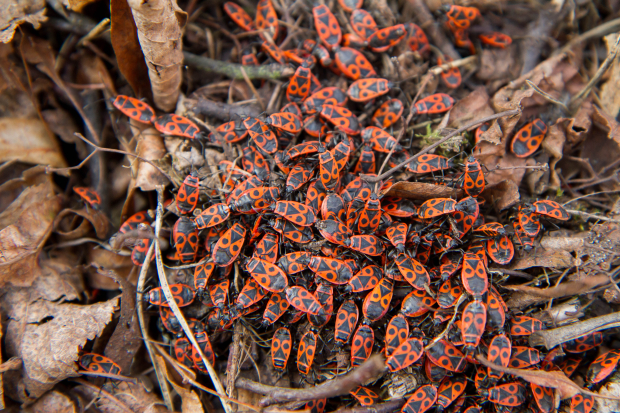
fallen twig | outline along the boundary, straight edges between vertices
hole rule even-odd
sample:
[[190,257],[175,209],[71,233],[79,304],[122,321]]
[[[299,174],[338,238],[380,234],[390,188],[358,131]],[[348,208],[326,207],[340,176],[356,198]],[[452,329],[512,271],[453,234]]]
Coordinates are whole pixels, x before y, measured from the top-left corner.
[[246,71],[248,79],[279,79],[285,77],[291,77],[294,73],[294,69],[284,66],[276,64],[268,64],[257,66],[245,66],[238,64],[225,62],[211,59],[206,57],[200,56],[187,52],[183,52],[184,56],[184,63],[197,69],[204,71],[223,75],[233,79],[244,79],[242,68]]
[[483,123],[503,117],[516,115],[521,113],[520,109],[515,109],[493,114],[495,115],[488,116],[479,120],[473,121],[458,129],[452,132],[445,137],[433,144],[423,149],[415,155],[411,157],[384,173],[378,176],[372,176],[360,174],[360,177],[366,181],[372,183],[382,180],[391,175],[420,156],[427,153],[453,137],[467,130]]
[[566,209],[566,210],[569,214],[579,216],[585,218],[611,222],[616,223],[620,223],[620,220],[618,220],[606,217],[585,212],[571,209]]
[[192,104],[188,98],[188,105],[194,113],[210,117],[214,117],[223,121],[228,121],[232,120],[236,117],[243,117],[248,116],[257,117],[261,112],[260,107],[255,105],[227,104],[225,103],[212,101],[207,99],[200,98]]
[[537,331],[530,335],[529,342],[530,346],[539,346],[543,345],[549,350],[560,344],[580,337],[598,331],[611,328],[620,327],[620,313],[617,312],[606,315],[593,318],[566,326],[550,330],[543,330]]
[[265,385],[243,378],[237,379],[236,384],[237,387],[257,393],[267,395],[258,403],[262,407],[268,406],[276,403],[296,401],[308,401],[347,395],[353,390],[364,383],[383,374],[386,370],[384,357],[380,354],[375,354],[364,363],[347,374],[325,382],[315,387],[299,389],[277,387]]
[[492,169],[487,169],[488,173],[496,170],[512,170],[521,169],[538,170],[547,171],[549,168],[548,164],[543,164],[545,165],[521,166],[512,166],[502,167],[498,165],[497,165]]

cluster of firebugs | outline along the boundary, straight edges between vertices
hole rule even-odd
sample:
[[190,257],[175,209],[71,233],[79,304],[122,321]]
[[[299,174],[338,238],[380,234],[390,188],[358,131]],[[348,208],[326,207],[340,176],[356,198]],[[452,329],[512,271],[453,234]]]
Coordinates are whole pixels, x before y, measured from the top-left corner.
[[[349,351],[351,369],[362,364],[376,350],[384,353],[390,373],[413,368],[423,371],[428,382],[408,394],[403,413],[422,413],[434,406],[454,412],[477,413],[490,407],[508,413],[517,407],[547,413],[556,409],[552,389],[526,383],[478,364],[473,357],[477,351],[494,363],[515,368],[560,369],[570,377],[583,359],[574,354],[591,350],[603,342],[599,332],[569,342],[543,356],[538,349],[527,347],[527,336],[544,327],[539,320],[523,315],[509,316],[503,299],[488,277],[489,260],[501,266],[511,262],[516,245],[530,251],[542,229],[541,220],[569,220],[569,214],[555,201],[543,200],[518,206],[510,226],[485,221],[478,196],[485,188],[483,169],[472,155],[460,166],[444,156],[424,154],[405,167],[421,179],[438,177],[465,191],[464,199],[435,198],[419,204],[397,197],[381,196],[394,182],[368,183],[359,176],[377,174],[377,159],[390,153],[390,168],[410,156],[389,131],[404,112],[402,101],[385,97],[395,85],[378,77],[362,51],[382,53],[404,40],[410,49],[425,57],[431,49],[424,32],[412,22],[379,29],[370,13],[360,8],[363,0],[338,0],[355,32],[344,34],[330,9],[322,4],[313,8],[314,25],[320,42],[308,39],[298,48],[282,51],[275,42],[281,37],[276,13],[270,0],[259,0],[254,21],[237,3],[225,2],[224,11],[244,31],[257,31],[266,58],[298,66],[286,89],[287,103],[280,111],[261,119],[251,117],[229,121],[207,136],[192,120],[171,113],[158,117],[146,103],[127,96],[117,96],[113,106],[135,121],[151,124],[164,134],[202,140],[209,145],[246,142],[240,164],[224,161],[220,163],[222,189],[205,188],[195,171],[188,175],[167,207],[179,216],[172,229],[174,252],[168,259],[185,264],[195,263],[192,285],[176,284],[169,287],[179,308],[199,302],[210,309],[204,320],[187,319],[204,353],[213,364],[216,358],[208,334],[230,329],[239,317],[272,334],[270,357],[274,369],[283,373],[290,368],[292,349],[297,346],[295,367],[302,376],[315,375],[321,351],[330,352],[320,334],[330,334],[338,352]],[[159,287],[151,289],[145,297],[159,309],[161,325],[176,337],[171,346],[178,361],[203,373],[206,369],[198,353],[184,334]],[[482,16],[475,7],[449,6],[442,17],[457,46],[476,52],[467,30]],[[537,118],[515,133],[510,145],[515,156],[528,157],[538,149],[548,126]],[[620,359],[620,352],[611,351],[598,357],[588,368],[587,381],[591,386],[609,377]],[[421,98],[412,109],[417,116],[442,114],[452,107],[453,99],[443,92]],[[334,87],[323,87],[311,70],[318,64],[353,81],[346,92]],[[87,352],[79,361],[85,370],[118,374],[121,369],[110,359]],[[127,233],[153,223],[152,213],[138,211],[121,225],[118,233]],[[346,105],[349,101],[378,106],[366,127]],[[355,389],[350,395],[362,405],[371,405],[382,400],[372,386]],[[589,413],[593,406],[592,397],[577,395],[570,400],[570,413]],[[483,45],[507,47],[512,40],[501,32],[478,35]],[[143,263],[151,241],[145,238],[134,245],[131,258],[137,266]],[[90,188],[79,187],[74,189],[93,209],[100,205],[99,196]],[[460,70],[454,67],[441,75],[447,88],[460,86]],[[460,312],[447,335],[425,350],[434,332],[442,332],[455,311]],[[242,271],[244,284],[240,291],[231,288],[234,265]],[[244,65],[259,65],[258,56],[248,49],[239,57]],[[324,410],[327,400],[314,400],[305,406],[318,412]],[[402,299],[394,296],[395,287],[410,290]],[[293,139],[303,133],[310,137],[295,145]],[[488,126],[483,124],[476,133],[477,138]]]

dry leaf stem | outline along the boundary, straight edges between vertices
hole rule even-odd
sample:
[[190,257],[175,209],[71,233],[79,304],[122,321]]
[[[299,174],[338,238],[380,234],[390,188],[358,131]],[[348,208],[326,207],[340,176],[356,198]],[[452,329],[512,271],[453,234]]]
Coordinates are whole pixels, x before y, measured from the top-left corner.
[[539,346],[543,345],[549,350],[560,344],[583,336],[598,331],[616,327],[620,327],[620,313],[612,313],[610,314],[593,318],[566,326],[550,330],[543,330],[534,332],[529,339],[530,346]]
[[241,68],[244,68],[249,79],[278,79],[284,77],[290,77],[295,73],[292,68],[276,64],[268,64],[257,66],[245,66],[238,64],[220,61],[197,55],[187,52],[183,52],[184,58],[184,63],[197,69],[211,73],[215,73],[223,75],[233,79],[245,79]]
[[364,383],[383,374],[386,370],[384,357],[379,354],[375,354],[361,365],[351,371],[347,374],[325,382],[311,388],[287,388],[264,385],[244,378],[237,378],[236,383],[237,387],[257,393],[266,395],[259,403],[262,408],[276,403],[298,401],[308,401],[347,395],[353,390]]
[[198,352],[207,370],[216,390],[220,396],[220,401],[226,413],[231,413],[231,407],[225,399],[226,395],[225,390],[214,368],[204,354],[186,320],[183,314],[176,303],[171,292],[163,264],[159,242],[159,234],[161,230],[164,211],[163,203],[164,201],[164,186],[157,186],[158,200],[155,227],[156,238],[154,242],[155,248],[157,272],[162,291],[171,309],[189,340]]
[[585,212],[571,209],[566,209],[566,210],[569,214],[579,216],[583,218],[590,219],[613,222],[614,223],[620,223],[620,220],[613,219],[605,216],[602,216]]
[[409,158],[381,175],[375,177],[361,174],[360,177],[366,181],[372,183],[385,179],[420,156],[427,153],[457,135],[467,130],[483,123],[503,117],[517,115],[521,113],[520,109],[515,109],[494,114],[478,120],[473,121],[454,131],[435,143],[423,149],[415,155]]

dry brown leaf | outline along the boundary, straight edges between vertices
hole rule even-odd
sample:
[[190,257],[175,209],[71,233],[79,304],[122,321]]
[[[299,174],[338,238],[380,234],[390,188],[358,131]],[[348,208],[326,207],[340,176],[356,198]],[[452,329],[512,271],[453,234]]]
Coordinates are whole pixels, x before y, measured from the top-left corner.
[[191,388],[189,384],[183,385],[179,383],[183,381],[176,371],[168,364],[167,364],[162,356],[156,354],[156,357],[161,365],[165,366],[164,370],[166,374],[166,378],[181,398],[181,409],[182,413],[203,413],[204,411],[199,396]]
[[152,99],[152,95],[148,71],[140,44],[138,38],[136,26],[129,6],[126,0],[112,0],[110,4],[111,12],[111,41],[120,71],[130,84],[136,96],[142,98]]
[[[7,345],[12,351],[11,355],[20,357],[23,361],[23,369],[18,373],[22,375],[16,380],[12,379],[10,385],[11,397],[23,402],[31,402],[35,400],[59,382],[69,377],[75,377],[77,368],[76,362],[79,356],[79,347],[85,345],[86,341],[99,336],[111,318],[119,299],[115,298],[105,302],[84,306],[80,305],[55,303],[44,300],[34,301],[28,305],[22,304],[20,314],[11,314],[11,320],[7,328]],[[15,292],[13,295],[26,298],[27,294]]]
[[86,207],[81,210],[65,209],[58,214],[53,224],[55,232],[59,234],[62,240],[67,241],[85,237],[94,228],[98,239],[102,239],[106,238],[110,225],[106,215],[101,212]]
[[483,49],[480,55],[480,63],[478,71],[476,73],[476,78],[486,81],[493,80],[500,80],[504,82],[508,79],[512,79],[518,76],[521,70],[520,64],[517,64],[515,57],[518,52],[518,48],[510,47],[512,48],[500,49],[495,48],[491,49]]
[[113,388],[107,386],[106,390],[112,393],[114,397],[122,402],[128,408],[121,408],[116,401],[101,396],[97,386],[92,387],[88,386],[80,385],[75,388],[84,395],[84,399],[89,400],[97,399],[97,411],[104,413],[128,413],[128,411],[136,413],[171,413],[165,406],[162,400],[158,398],[156,394],[148,391],[142,383],[120,382],[116,382]]
[[541,247],[532,253],[528,253],[514,260],[510,268],[512,270],[521,270],[536,267],[541,267],[559,269],[567,268],[581,265],[581,260],[578,258],[574,258],[569,252],[562,250],[543,250]]
[[448,126],[451,128],[457,129],[477,119],[480,119],[494,114],[495,113],[491,107],[489,101],[490,99],[485,87],[481,86],[473,90],[470,94],[459,100],[457,102],[450,111]]
[[99,273],[95,268],[100,267],[115,271],[119,276],[127,279],[131,271],[134,266],[129,255],[123,256],[99,247],[100,246],[93,245],[87,250],[85,262],[91,263],[92,266],[86,270],[86,282],[89,287],[93,289],[112,290],[118,290],[118,284],[112,279]]
[[463,196],[463,191],[451,188],[445,186],[419,182],[413,182],[401,181],[403,182],[398,182],[386,190],[381,191],[380,196],[391,196],[425,201],[426,200],[439,197],[460,198]]
[[[142,131],[138,136],[138,144],[136,151],[138,155],[148,160],[155,161],[159,160],[166,155],[166,149],[161,135],[153,128],[149,128]],[[165,185],[169,182],[161,173],[150,164],[140,161],[136,161],[131,165],[135,172],[135,178],[133,183],[130,187],[137,187],[144,191],[151,191],[160,185]]]
[[503,210],[512,206],[519,202],[520,198],[518,185],[513,180],[505,180],[496,184],[488,185],[482,193],[481,196],[488,202],[496,206],[499,210]]
[[47,19],[45,7],[45,1],[41,0],[13,0],[4,4],[6,5],[0,8],[0,42],[5,43],[9,43],[13,38],[15,31],[20,24],[26,22],[32,24],[34,28],[38,30],[42,22],[45,22]]
[[36,283],[32,287],[38,296],[49,301],[71,301],[78,300],[83,297],[85,289],[82,276],[81,268],[75,264],[79,258],[73,255],[68,251],[64,250],[62,255],[56,258],[41,260]]
[[45,241],[51,233],[53,222],[61,207],[61,198],[54,193],[52,184],[49,180],[46,184],[26,188],[20,195],[0,216],[0,279],[0,286],[9,282],[14,285],[27,286],[31,284],[36,274],[34,270],[38,254]]
[[532,370],[516,369],[500,366],[489,361],[481,355],[477,355],[476,359],[486,366],[498,371],[513,375],[535,384],[545,387],[557,389],[562,399],[569,398],[580,393],[593,395],[587,390],[581,388],[567,377],[562,371],[554,371]]
[[180,91],[183,58],[182,49],[182,32],[187,20],[187,14],[178,7],[176,0],[156,0],[145,2],[138,0],[129,0],[128,3],[131,9],[137,29],[138,37],[147,66],[153,94],[153,99],[156,106],[163,111],[168,112],[174,111]]
[[[482,165],[489,169],[489,172],[485,174],[485,179],[489,186],[508,180],[512,181],[518,186],[521,182],[527,169],[519,168],[530,164],[535,164],[534,160],[527,158],[519,158],[510,153],[505,153],[502,157],[484,155],[477,152],[476,157]],[[498,166],[504,168],[512,168],[516,167],[518,169],[501,169],[495,170],[493,169]]]
[[562,282],[560,285],[542,289],[525,285],[503,285],[502,287],[509,290],[523,292],[535,296],[548,299],[553,298],[558,298],[580,294],[582,294],[590,290],[599,285],[604,284],[609,282],[609,277],[605,275],[601,275],[597,276],[591,276],[578,281],[574,281]]
[[0,162],[4,162],[10,160],[16,160],[28,163],[35,164],[49,165],[55,167],[66,167],[66,163],[55,136],[49,132],[45,125],[40,119],[28,118],[0,118],[0,147],[2,147],[2,151],[0,151]]
[[32,405],[24,409],[24,413],[41,413],[46,412],[69,413],[75,413],[79,411],[77,403],[68,395],[56,390],[54,390],[45,394]]
[[585,242],[584,239],[587,235],[587,233],[579,233],[572,237],[566,237],[544,236],[540,241],[540,246],[545,249],[559,249],[564,250],[569,252],[573,252],[583,247]]
[[553,190],[560,188],[561,183],[555,168],[556,164],[562,159],[564,146],[566,139],[565,129],[570,120],[566,119],[557,122],[549,127],[542,144],[542,148],[550,155],[552,159],[549,163],[549,167],[551,175],[549,184],[549,188]]
[[592,119],[597,125],[606,130],[608,134],[607,137],[614,140],[620,146],[620,123],[606,112],[602,109],[595,105]]
[[[611,65],[607,72],[607,78],[605,83],[600,86],[600,99],[602,110],[613,118],[616,118],[620,112],[620,93],[618,93],[618,86],[620,83],[620,60],[616,58],[611,64]],[[619,34],[615,33],[604,37],[608,52],[613,48],[618,38]]]
[[[596,413],[615,413],[620,411],[620,401],[616,400],[612,400],[597,398],[596,401]],[[620,383],[615,382],[611,381],[600,388],[598,393],[603,396],[607,396],[620,397]]]

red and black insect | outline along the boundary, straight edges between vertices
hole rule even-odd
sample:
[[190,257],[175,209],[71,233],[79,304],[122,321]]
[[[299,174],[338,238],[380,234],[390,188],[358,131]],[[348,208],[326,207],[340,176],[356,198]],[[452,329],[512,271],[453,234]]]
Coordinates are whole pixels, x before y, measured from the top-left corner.
[[346,344],[349,340],[355,329],[359,316],[359,311],[357,306],[353,300],[346,300],[340,307],[337,313],[335,325],[334,340],[338,343],[342,345]]
[[565,209],[565,208],[558,203],[554,201],[548,200],[541,200],[533,203],[533,210],[532,210],[535,214],[542,215],[564,221],[570,219],[570,215]]
[[[173,284],[169,286],[173,298],[178,307],[184,307],[190,305],[193,301],[195,297],[194,291],[190,286],[183,284]],[[162,287],[158,287],[149,291],[144,297],[146,301],[153,305],[169,307],[169,304],[162,290]]]
[[440,307],[445,309],[453,307],[456,303],[460,297],[463,292],[462,288],[457,284],[452,280],[454,279],[449,278],[442,284],[437,292],[437,303]]
[[309,373],[313,363],[316,351],[317,337],[315,333],[310,330],[303,335],[301,340],[299,344],[297,358],[297,368],[301,374],[306,375]]
[[176,360],[183,365],[190,368],[194,365],[191,357],[192,349],[192,345],[186,337],[178,337],[174,342],[173,348]]
[[480,142],[482,138],[482,134],[488,130],[491,126],[490,122],[485,122],[476,129],[475,136],[475,143],[476,145]]
[[257,57],[255,53],[250,49],[244,49],[241,53],[240,58],[240,62],[242,65],[251,66],[259,66],[259,62]]
[[[374,404],[380,401],[379,396],[375,392],[365,387],[361,386],[349,393],[363,406],[369,406]],[[338,0],[341,2],[344,0]],[[361,5],[361,0],[360,3]]]
[[187,118],[174,114],[166,114],[156,118],[153,123],[154,127],[161,133],[167,135],[177,136],[190,139],[199,139],[204,138],[205,134],[201,132],[196,124]]
[[527,124],[515,134],[511,143],[511,149],[515,156],[522,158],[530,156],[538,149],[544,138],[547,131],[547,125],[540,119],[535,119],[535,120]]
[[347,284],[353,275],[351,269],[344,261],[336,259],[318,256],[312,256],[308,265],[308,268],[314,272],[317,276],[326,280],[334,284],[340,285]]
[[489,388],[486,392],[488,400],[499,405],[512,407],[522,405],[525,401],[525,388],[523,384],[516,382],[510,382]]
[[225,308],[224,307],[228,301],[228,295],[230,287],[230,280],[225,280],[209,286],[209,295],[214,306],[221,308]]
[[285,273],[276,265],[268,261],[253,257],[247,263],[246,267],[251,276],[258,282],[261,287],[271,292],[283,292],[288,286],[288,279]]
[[436,302],[426,291],[420,290],[413,290],[403,299],[400,312],[407,317],[417,317],[426,313],[429,312],[432,307]]
[[323,399],[312,400],[307,402],[304,406],[304,410],[309,411],[311,412],[309,413],[324,413],[327,402],[327,399],[323,398]]
[[613,373],[620,360],[620,350],[610,350],[596,358],[590,365],[587,372],[586,376],[588,383],[599,383]]
[[358,328],[353,336],[351,346],[351,366],[358,366],[368,359],[372,351],[374,343],[374,331],[370,326],[363,324]]
[[272,154],[276,152],[278,148],[278,142],[275,135],[265,123],[256,118],[249,117],[243,120],[243,124],[246,128],[251,138],[261,151],[267,154]]
[[543,329],[543,325],[541,321],[531,317],[525,316],[514,316],[511,323],[510,334],[513,336],[527,336],[532,334],[533,332],[538,331]]
[[424,351],[424,346],[421,340],[417,338],[409,338],[396,347],[393,351],[391,355],[387,357],[386,362],[388,369],[392,372],[399,371],[410,366],[420,359]]
[[286,183],[286,192],[289,193],[300,188],[311,179],[314,173],[314,167],[309,163],[303,162],[299,162],[292,168],[288,176]]
[[[257,30],[261,31],[267,31],[267,32],[271,38],[270,41],[274,41],[278,36],[278,31],[279,27],[277,14],[270,0],[259,0],[256,10],[256,14],[255,25]],[[261,32],[260,36],[267,41],[265,34]]]
[[95,210],[99,210],[101,205],[101,198],[99,194],[93,189],[88,187],[73,187],[74,192],[75,192],[91,207]]
[[407,30],[408,35],[407,44],[409,48],[412,52],[417,52],[423,56],[430,52],[430,44],[426,35],[422,29],[417,25],[413,23],[407,23],[405,26]]
[[383,53],[403,40],[407,34],[405,27],[402,23],[397,25],[391,26],[375,31],[372,35],[367,38],[368,44],[368,48],[375,53]]
[[[215,357],[210,340],[205,330],[195,333],[195,338],[200,347],[200,349],[208,362],[212,365],[215,363]],[[193,361],[193,364],[198,370],[206,373],[208,370],[205,366],[199,351],[196,347],[192,347],[192,353],[191,357]]]
[[344,201],[341,196],[335,193],[331,193],[326,196],[321,205],[321,217],[325,220],[333,220],[342,222],[346,217],[346,212],[345,205]]
[[406,341],[409,335],[409,325],[403,314],[397,314],[391,319],[386,328],[385,335],[385,354],[388,358],[402,343]]
[[150,124],[154,122],[156,117],[155,112],[149,105],[135,98],[123,95],[118,95],[113,102],[113,106],[116,108],[128,117],[141,123]]
[[487,330],[500,330],[504,327],[506,316],[507,307],[503,300],[497,291],[491,286],[491,290],[487,297]]
[[223,7],[228,16],[242,29],[245,31],[251,31],[255,30],[255,25],[251,18],[240,6],[233,2],[226,2]]
[[451,160],[442,156],[438,155],[424,154],[411,161],[407,166],[408,170],[414,173],[426,173],[435,172],[452,168],[454,166]]
[[263,51],[270,57],[277,62],[281,64],[285,63],[286,59],[282,50],[277,46],[269,41],[264,40],[260,43],[262,52]]
[[291,352],[292,346],[292,340],[290,331],[285,327],[281,327],[275,331],[272,340],[271,347],[272,365],[277,370],[285,370],[286,368],[287,362]]
[[199,180],[196,172],[193,172],[185,178],[178,191],[175,199],[176,201],[177,210],[182,214],[191,214],[197,205],[199,196]]
[[481,297],[488,289],[488,279],[484,261],[477,255],[470,252],[465,252],[463,260],[463,266],[461,274],[464,289],[475,297]]
[[341,45],[343,47],[348,47],[357,49],[361,49],[365,48],[368,44],[368,42],[360,37],[354,33],[345,33],[342,40]]
[[369,265],[364,267],[350,279],[346,291],[354,292],[358,292],[367,291],[373,289],[379,282],[382,277],[383,273],[379,267],[375,265]]
[[457,201],[449,198],[435,198],[425,201],[418,209],[418,217],[425,219],[429,219],[454,212],[456,209]]
[[289,102],[300,103],[304,101],[308,97],[310,89],[311,82],[310,73],[310,69],[302,65],[297,68],[294,74],[291,78],[288,86],[286,92],[286,96]]
[[420,115],[425,114],[431,115],[443,113],[448,111],[452,107],[454,103],[454,99],[448,95],[443,93],[437,93],[419,100],[414,106],[412,113]]
[[302,45],[303,49],[308,52],[313,54],[319,61],[323,67],[328,67],[332,64],[332,60],[329,53],[325,47],[311,39],[305,39]]
[[92,353],[85,353],[80,356],[79,361],[80,367],[89,372],[96,373],[102,373],[106,374],[119,375],[122,369],[114,361],[107,357],[98,354]]
[[433,363],[447,370],[454,372],[463,372],[467,363],[465,357],[461,351],[457,349],[454,345],[444,339],[441,339],[430,347],[427,351],[426,354]]
[[241,224],[236,223],[228,230],[227,230],[217,243],[213,249],[212,255],[213,261],[216,265],[223,267],[231,265],[240,254],[245,240],[246,230]]
[[278,187],[266,187],[258,186],[260,187],[250,188],[241,193],[236,201],[229,205],[229,208],[233,211],[243,214],[256,214],[267,208],[280,197],[280,191]]
[[347,94],[350,99],[355,102],[366,102],[373,99],[388,93],[393,86],[393,83],[385,79],[377,78],[370,79],[359,79],[352,83],[348,89]]
[[364,55],[360,52],[352,48],[346,47],[339,47],[335,53],[335,61],[338,68],[339,68],[343,75],[353,80],[371,78],[377,75],[373,67]]
[[439,408],[445,409],[457,399],[465,390],[467,383],[467,378],[461,374],[460,376],[448,377],[444,378],[438,390],[437,400],[436,403]]
[[329,322],[333,313],[333,288],[330,284],[324,283],[319,283],[314,293],[315,297],[319,303],[323,307],[323,311],[320,311],[319,314],[315,315],[308,314],[308,320],[311,325],[316,328],[320,328]]
[[278,215],[299,226],[310,226],[315,223],[316,217],[312,209],[303,204],[293,201],[278,201],[273,208],[273,212]]
[[481,15],[478,9],[474,7],[469,7],[454,5],[450,5],[448,6],[444,6],[443,10],[447,19],[447,24],[449,28],[453,31],[457,29],[465,30],[469,28],[473,22],[481,16]]
[[287,275],[292,275],[307,269],[307,266],[311,258],[311,254],[309,252],[299,251],[287,254],[281,257],[278,261],[278,265]]
[[268,292],[260,286],[252,277],[249,277],[236,300],[236,304],[242,308],[247,308],[255,304],[263,298]]
[[[458,88],[461,84],[462,79],[460,69],[457,67],[453,67],[442,71],[441,76],[442,80],[447,87],[453,89]],[[442,58],[438,56],[437,63],[440,67],[444,62]],[[444,63],[449,63],[453,60],[446,56],[445,58],[446,62]]]
[[576,394],[571,398],[570,407],[569,413],[590,413],[594,406],[594,399],[591,395]]
[[512,42],[512,38],[504,33],[498,32],[489,32],[491,33],[486,33],[478,35],[478,37],[482,43],[493,47],[504,48],[508,47]]
[[[347,96],[343,91],[336,87],[325,87],[315,92],[305,100],[301,108],[304,113],[309,114],[314,114],[320,112],[323,105],[340,106],[344,106],[347,101]],[[311,142],[315,145],[318,145],[318,142]]]
[[470,354],[477,347],[484,332],[486,323],[487,313],[486,307],[484,303],[477,300],[471,302],[464,308],[461,320],[461,335],[465,344],[465,348]]
[[313,8],[313,14],[315,27],[320,39],[328,49],[332,50],[341,43],[342,36],[342,32],[337,20],[330,10],[326,5],[318,5]]
[[372,120],[378,127],[383,128],[387,128],[391,126],[397,122],[400,118],[404,110],[404,106],[401,100],[397,99],[390,99],[382,104],[373,114]]
[[482,172],[481,167],[479,163],[473,156],[468,156],[466,163],[466,169],[463,178],[463,188],[468,195],[472,197],[476,197],[483,191],[485,187],[485,183],[484,176]]
[[425,290],[425,286],[430,285],[430,277],[425,267],[421,263],[404,253],[396,253],[395,262],[400,272],[407,282],[417,290]]
[[599,346],[603,343],[603,334],[599,332],[595,332],[572,340],[571,340],[563,344],[563,347],[566,352],[573,353],[581,353],[592,349]]
[[187,217],[183,216],[177,220],[173,228],[172,235],[177,254],[181,262],[185,263],[194,262],[198,251],[198,243],[199,239],[198,235],[198,231],[194,222]]
[[401,411],[403,413],[423,413],[430,409],[435,403],[437,399],[437,389],[434,385],[430,384],[419,387],[407,400]]
[[389,309],[393,294],[394,284],[387,278],[382,278],[378,284],[368,293],[364,300],[362,308],[363,315],[371,322],[377,321],[385,315]]
[[531,366],[540,362],[540,355],[538,350],[529,347],[521,346],[513,346],[512,349],[510,361],[508,366],[512,368],[525,368]]
[[253,257],[256,257],[269,262],[275,264],[278,259],[279,235],[271,233],[266,233],[260,240],[256,245],[253,253]]
[[512,242],[508,236],[502,236],[501,238],[491,239],[488,240],[486,245],[487,247],[487,253],[490,258],[496,263],[501,265],[505,265],[509,263],[512,259],[514,255],[514,246]]
[[211,206],[202,211],[194,220],[197,228],[200,229],[210,228],[215,226],[225,221],[229,218],[230,214],[230,209],[227,204],[219,203]]
[[294,135],[298,134],[302,129],[301,113],[298,115],[291,113],[282,111],[282,112],[272,114],[266,118],[265,123],[270,126],[276,129],[278,132],[287,134]]
[[260,181],[268,181],[270,176],[270,168],[263,155],[255,148],[251,146],[248,146],[243,149],[243,153],[242,162],[244,170],[259,177]]
[[[488,348],[488,360],[493,363],[505,367],[507,367],[510,361],[512,349],[511,341],[504,334],[500,334],[493,337]],[[491,368],[487,368],[487,376],[498,381],[505,374]]]
[[328,105],[323,104],[321,108],[320,116],[348,135],[359,135],[361,127],[358,118],[348,109],[340,106]]
[[289,221],[281,218],[277,218],[277,219],[269,221],[269,224],[273,230],[277,231],[281,235],[289,240],[297,243],[304,244],[308,243],[314,239],[312,230],[308,227],[304,227],[298,226]]
[[397,152],[403,149],[402,148],[396,139],[383,130],[377,127],[373,126],[369,126],[363,130],[361,135],[363,142],[372,144],[372,149],[379,152],[388,153],[391,151]]
[[159,306],[160,319],[165,329],[174,334],[178,334],[183,331],[182,327],[173,312],[167,307]]
[[280,292],[278,293],[272,293],[263,313],[263,325],[270,325],[276,322],[279,318],[283,316],[288,309],[290,305],[286,299],[286,295],[285,292]]
[[238,142],[246,138],[248,134],[247,129],[243,125],[242,120],[235,120],[233,121],[227,122],[220,125],[215,130],[218,134],[209,133],[209,141],[215,144],[222,145],[222,142],[218,141],[220,136],[225,142],[232,143]]
[[313,295],[309,293],[306,289],[300,286],[294,286],[286,289],[286,297],[289,304],[298,310],[303,312],[315,315],[319,314],[319,312],[323,311],[323,308]]

